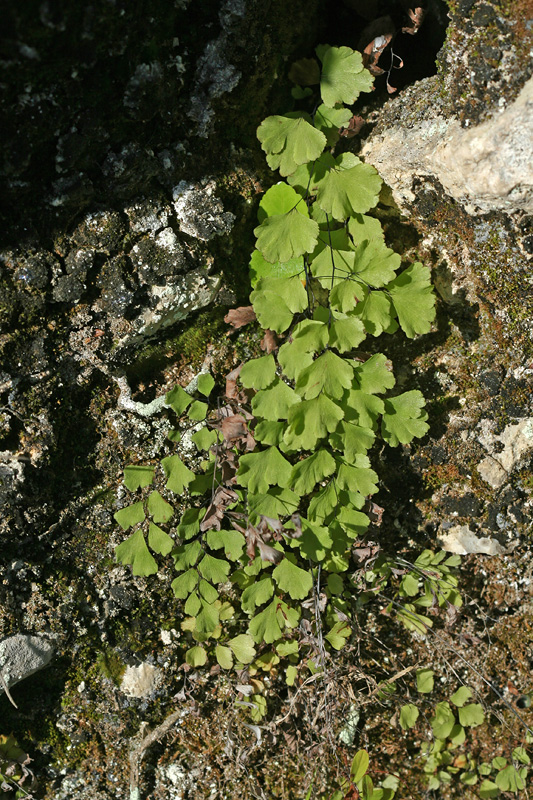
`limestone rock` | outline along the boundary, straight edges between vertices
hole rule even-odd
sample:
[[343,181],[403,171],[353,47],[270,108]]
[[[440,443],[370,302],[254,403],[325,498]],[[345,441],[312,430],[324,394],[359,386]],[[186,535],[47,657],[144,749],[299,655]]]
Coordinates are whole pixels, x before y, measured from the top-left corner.
[[[14,685],[47,666],[50,662],[54,652],[54,647],[45,636],[39,635],[16,634],[0,641],[0,670],[8,688]],[[5,691],[0,684],[0,693]]]
[[149,697],[160,684],[162,679],[161,671],[146,661],[137,666],[128,666],[125,671],[121,681],[120,688],[123,693],[130,697],[137,698]]
[[511,472],[519,465],[522,460],[533,448],[533,418],[525,418],[518,422],[508,425],[500,435],[495,435],[490,432],[487,425],[478,438],[481,443],[487,450],[489,454],[479,464],[477,468],[482,478],[493,488],[500,488],[508,478]]
[[401,205],[414,200],[413,182],[416,177],[433,176],[439,181],[449,195],[464,205],[469,213],[486,213],[490,211],[504,211],[508,213],[521,210],[531,213],[533,209],[533,162],[531,158],[533,147],[533,79],[529,79],[516,100],[505,109],[474,128],[462,128],[459,121],[437,115],[421,121],[415,125],[396,125],[376,137],[371,137],[363,149],[364,158],[374,165],[392,189],[397,202]]
[[468,525],[463,525],[450,528],[439,536],[439,543],[442,549],[448,552],[461,555],[471,554],[502,555],[508,551],[500,545],[497,540],[486,537],[479,537],[470,529]]

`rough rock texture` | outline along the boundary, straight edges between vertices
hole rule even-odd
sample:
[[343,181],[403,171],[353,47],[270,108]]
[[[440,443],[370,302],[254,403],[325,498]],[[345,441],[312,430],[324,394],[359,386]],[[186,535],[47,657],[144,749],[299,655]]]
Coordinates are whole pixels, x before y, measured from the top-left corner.
[[[113,560],[114,548],[123,538],[112,517],[125,498],[119,478],[124,464],[158,458],[171,452],[167,435],[172,425],[160,397],[177,382],[185,385],[207,364],[219,380],[238,362],[221,322],[226,306],[247,296],[247,269],[257,197],[270,178],[255,139],[255,127],[266,114],[285,111],[290,100],[285,71],[294,57],[308,56],[323,34],[318,21],[331,13],[320,3],[242,0],[63,3],[55,0],[10,4],[4,16],[0,90],[6,114],[0,132],[3,175],[0,268],[0,635],[55,634],[56,656],[49,667],[17,689],[18,712],[0,695],[0,719],[31,751],[45,800],[106,800],[130,797],[135,773],[150,799],[261,796],[253,774],[260,775],[268,798],[286,786],[286,798],[307,793],[293,760],[301,747],[296,724],[273,733],[244,723],[236,711],[237,688],[223,676],[182,669],[181,610],[168,586],[173,572],[164,559],[154,578],[136,578]],[[529,445],[515,448],[508,436],[533,416],[531,381],[533,291],[528,257],[533,251],[532,216],[510,184],[479,195],[474,174],[448,185],[428,151],[415,171],[402,157],[402,148],[421,155],[418,133],[440,125],[468,152],[468,142],[508,118],[531,75],[529,4],[453,0],[446,43],[439,56],[439,74],[416,83],[387,103],[378,89],[365,110],[368,156],[392,134],[399,145],[380,165],[393,190],[401,187],[401,211],[385,190],[378,211],[389,244],[407,259],[419,258],[431,266],[440,306],[433,333],[409,343],[397,336],[390,346],[400,389],[420,387],[429,401],[430,435],[417,445],[372,455],[382,481],[376,501],[385,508],[383,540],[391,549],[433,547],[458,532],[490,543],[495,557],[469,555],[467,592],[482,598],[493,624],[490,654],[478,649],[488,675],[529,692],[533,568],[528,554],[533,484]],[[472,658],[471,642],[484,639],[483,625],[466,611],[453,645]],[[484,481],[481,465],[513,450],[503,480]],[[401,739],[391,727],[393,742],[372,741],[386,763]],[[311,775],[320,757],[310,748],[306,772]],[[274,692],[274,680],[268,690],[280,707],[288,695]],[[377,647],[368,663],[382,664],[383,651]],[[150,730],[159,732],[142,762]],[[516,129],[501,132],[506,147]],[[159,727],[169,717],[173,726],[162,733]],[[354,44],[349,32],[339,44]]]
[[463,128],[458,120],[435,116],[428,110],[429,119],[409,127],[398,126],[386,129],[380,137],[374,135],[363,149],[364,158],[374,165],[392,189],[395,200],[401,205],[416,199],[412,188],[414,179],[431,176],[442,185],[447,194],[462,204],[469,213],[485,213],[493,211],[533,213],[533,165],[531,157],[533,150],[533,79],[529,79],[514,102],[495,111],[495,116],[472,128]]
[[[0,640],[0,671],[8,688],[14,685],[44,668],[50,663],[54,652],[53,644],[43,636],[37,636],[17,634]],[[0,693],[4,692],[4,687],[0,685]]]
[[[63,3],[59,0],[34,0],[20,4],[3,4],[0,67],[2,205],[0,212],[0,636],[55,635],[57,655],[49,669],[25,682],[18,713],[0,693],[0,735],[13,730],[19,739],[31,738],[42,797],[104,798],[128,796],[130,741],[142,723],[159,724],[180,683],[177,641],[157,638],[164,618],[172,621],[177,613],[166,583],[161,595],[114,566],[116,492],[123,463],[161,455],[171,423],[164,414],[136,414],[179,381],[186,383],[200,370],[214,338],[224,342],[223,316],[228,305],[249,291],[246,276],[259,183],[268,174],[254,132],[264,115],[283,108],[289,89],[274,79],[316,40],[319,0],[288,6],[281,1],[239,0],[124,2]],[[179,778],[161,768],[161,786],[171,791]],[[235,358],[218,345],[218,361],[226,367]]]

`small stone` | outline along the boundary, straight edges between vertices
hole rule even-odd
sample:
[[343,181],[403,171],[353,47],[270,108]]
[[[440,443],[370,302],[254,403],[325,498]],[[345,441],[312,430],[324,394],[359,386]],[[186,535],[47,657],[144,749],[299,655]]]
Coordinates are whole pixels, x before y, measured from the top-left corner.
[[[54,648],[50,641],[42,635],[15,634],[0,641],[0,671],[8,688],[46,667],[52,659]],[[0,685],[0,693],[4,692],[2,685]]]
[[235,217],[232,213],[223,211],[222,203],[214,194],[216,187],[215,181],[204,181],[200,186],[182,181],[173,190],[173,196],[174,206],[178,219],[180,230],[189,235],[202,241],[207,241],[215,236],[228,233],[232,228]]
[[493,488],[498,488],[502,486],[527,453],[533,449],[533,418],[526,418],[517,423],[508,425],[499,436],[495,436],[488,431],[482,432],[478,439],[488,452],[488,456],[481,461],[477,468],[482,478]]
[[161,671],[147,662],[144,662],[137,666],[128,666],[125,671],[120,686],[120,690],[129,697],[140,698],[147,697],[153,693],[162,682],[162,676]]
[[440,534],[438,538],[439,544],[444,551],[461,555],[472,554],[501,555],[508,552],[497,540],[485,537],[481,538],[477,536],[466,524],[462,526],[455,526]]

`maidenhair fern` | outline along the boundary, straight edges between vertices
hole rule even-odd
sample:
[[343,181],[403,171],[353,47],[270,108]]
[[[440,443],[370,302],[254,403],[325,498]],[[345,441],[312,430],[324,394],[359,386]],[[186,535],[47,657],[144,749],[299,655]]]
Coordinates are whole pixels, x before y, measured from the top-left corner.
[[[225,395],[213,397],[214,381],[210,375],[200,376],[196,398],[177,386],[165,397],[181,428],[196,428],[192,438],[201,460],[195,471],[174,453],[160,462],[166,482],[159,493],[155,467],[131,466],[125,469],[124,485],[139,498],[114,516],[130,536],[115,549],[119,562],[132,565],[134,575],[151,575],[158,569],[154,554],[172,557],[177,575],[171,587],[185,609],[182,629],[190,639],[185,661],[197,668],[213,657],[224,670],[250,663],[251,669],[285,663],[286,682],[292,685],[306,668],[316,672],[324,660],[324,649],[341,650],[350,635],[350,610],[354,594],[363,602],[392,578],[391,564],[381,556],[364,573],[362,586],[348,576],[351,550],[366,532],[377,509],[370,499],[379,485],[368,454],[378,437],[393,446],[423,436],[428,428],[421,392],[394,393],[395,379],[386,355],[361,352],[364,339],[402,329],[409,338],[428,331],[435,313],[428,269],[417,262],[401,270],[401,257],[386,246],[379,221],[367,214],[378,202],[381,182],[375,169],[350,152],[336,153],[340,127],[349,123],[351,112],[344,105],[371,88],[372,78],[362,65],[361,55],[347,48],[318,47],[321,73],[316,62],[304,62],[320,83],[320,100],[303,90],[295,93],[315,108],[266,118],[257,133],[270,167],[288,180],[271,186],[259,204],[256,248],[251,258],[252,308],[244,311],[244,321],[257,320],[264,331],[263,356],[250,360],[228,376]],[[422,619],[428,591],[439,596],[437,575],[453,582],[446,561],[439,557],[429,578],[418,564],[394,571],[405,576],[396,591],[409,602],[400,608],[406,625],[416,628]],[[172,530],[173,495],[188,507]]]
[[[258,136],[270,167],[286,179],[269,188],[259,204],[255,249],[250,260],[251,306],[230,311],[225,319],[237,329],[256,320],[261,327],[263,355],[242,364],[226,377],[225,392],[216,393],[212,375],[200,374],[194,397],[177,385],[165,398],[175,425],[167,436],[177,449],[157,466],[131,465],[124,469],[124,483],[133,501],[114,515],[118,524],[131,535],[116,548],[117,561],[132,566],[134,575],[145,576],[158,572],[156,556],[171,556],[176,573],[171,587],[184,612],[181,624],[185,663],[196,669],[216,660],[222,670],[247,668],[257,690],[246,703],[255,722],[267,713],[266,687],[256,676],[265,671],[276,677],[283,668],[287,685],[299,684],[307,672],[325,671],[332,652],[343,648],[351,636],[350,620],[373,596],[409,630],[426,635],[438,610],[462,605],[454,572],[460,557],[425,550],[413,563],[381,554],[379,546],[362,540],[371,524],[379,525],[383,511],[372,500],[380,482],[368,455],[378,440],[394,447],[425,435],[428,428],[423,396],[417,389],[398,393],[391,365],[385,354],[362,351],[364,340],[401,330],[409,339],[429,331],[435,312],[429,270],[418,262],[402,268],[400,256],[386,246],[379,220],[368,214],[377,203],[382,183],[375,169],[349,152],[338,152],[341,133],[354,127],[349,105],[373,84],[359,54],[349,49],[321,46],[316,50],[321,63],[304,58],[289,74],[299,82],[292,95],[308,109],[269,117],[259,127]],[[529,758],[522,746],[513,750],[514,765],[501,758],[479,765],[468,754],[451,755],[465,741],[466,730],[484,722],[483,706],[469,702],[472,690],[461,686],[449,699],[436,704],[430,723],[434,741],[421,746],[430,791],[450,782],[456,773],[464,787],[480,783],[480,797],[493,797],[501,791],[516,792],[524,786]],[[359,750],[353,761],[350,778],[331,797],[394,798],[399,779],[389,775],[375,791],[368,773],[368,753]],[[405,732],[419,725],[419,705],[403,702],[397,723]],[[433,670],[424,667],[416,672],[416,691],[425,696],[434,690]],[[380,684],[378,697],[383,707],[396,697],[395,679]],[[196,457],[183,460],[179,443],[183,432],[196,448]],[[320,85],[320,99],[308,86]]]

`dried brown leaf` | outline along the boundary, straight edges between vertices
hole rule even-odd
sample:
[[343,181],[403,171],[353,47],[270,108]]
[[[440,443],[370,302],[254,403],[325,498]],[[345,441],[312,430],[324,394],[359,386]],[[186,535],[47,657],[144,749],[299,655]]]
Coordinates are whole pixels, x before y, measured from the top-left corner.
[[237,380],[241,370],[244,364],[240,364],[240,365],[229,373],[226,377],[226,396],[231,399],[237,399],[240,393],[237,387]]
[[346,127],[342,126],[339,130],[339,136],[347,138],[352,138],[357,135],[365,124],[365,120],[361,116],[353,115],[349,121]]
[[256,543],[259,551],[260,556],[263,561],[268,561],[274,564],[278,564],[283,558],[283,553],[266,544],[259,538]]
[[382,524],[382,520],[384,509],[368,498],[363,510],[363,512],[367,514],[372,524],[378,527]]
[[262,350],[269,354],[277,351],[279,347],[277,337],[275,332],[269,329],[266,329],[263,338],[261,339],[260,346]]
[[256,315],[253,306],[248,306],[244,307],[239,307],[235,309],[231,309],[224,317],[224,321],[229,324],[234,328],[237,329],[256,320]]
[[246,436],[248,431],[246,421],[242,415],[238,414],[232,414],[234,415],[224,417],[222,420],[221,427],[222,433],[225,441],[230,443],[239,438]]
[[212,529],[220,530],[224,513],[228,506],[238,500],[238,496],[234,491],[223,486],[219,486],[213,496],[212,500],[200,525],[200,530],[205,531]]
[[402,27],[402,32],[407,33],[413,35],[417,33],[424,20],[426,11],[421,7],[417,7],[413,8],[408,8],[407,13],[410,20],[410,24],[408,26]]

